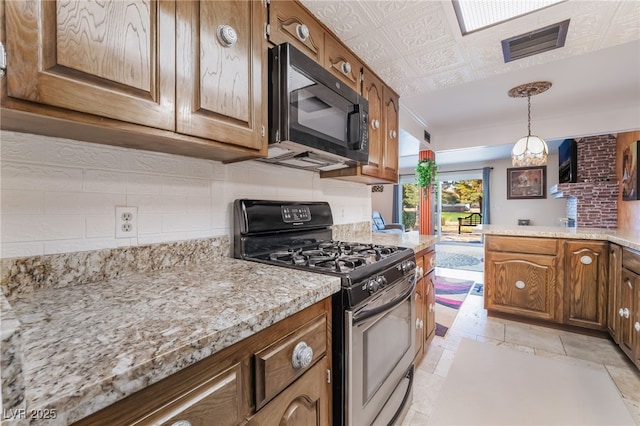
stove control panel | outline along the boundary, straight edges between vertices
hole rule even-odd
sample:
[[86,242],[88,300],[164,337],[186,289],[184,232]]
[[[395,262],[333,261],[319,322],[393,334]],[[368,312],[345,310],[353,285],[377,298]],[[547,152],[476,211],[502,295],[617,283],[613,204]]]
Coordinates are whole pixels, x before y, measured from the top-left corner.
[[302,222],[306,222],[311,220],[311,215],[310,210],[308,206],[300,205],[294,205],[292,206],[282,206],[281,210],[282,212],[282,218],[285,223]]

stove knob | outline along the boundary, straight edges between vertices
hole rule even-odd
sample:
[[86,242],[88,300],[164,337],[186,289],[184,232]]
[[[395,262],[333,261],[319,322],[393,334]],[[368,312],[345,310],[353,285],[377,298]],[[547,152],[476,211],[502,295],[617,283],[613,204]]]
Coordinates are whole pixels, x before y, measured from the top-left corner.
[[375,292],[379,289],[379,283],[374,279],[373,279],[368,282],[368,290],[370,294],[374,293]]
[[416,266],[415,262],[411,261],[407,261],[402,264],[402,271],[403,273],[407,273],[413,270]]
[[378,276],[376,279],[377,284],[378,282],[379,288],[382,288],[386,286],[387,284],[387,279],[383,276]]

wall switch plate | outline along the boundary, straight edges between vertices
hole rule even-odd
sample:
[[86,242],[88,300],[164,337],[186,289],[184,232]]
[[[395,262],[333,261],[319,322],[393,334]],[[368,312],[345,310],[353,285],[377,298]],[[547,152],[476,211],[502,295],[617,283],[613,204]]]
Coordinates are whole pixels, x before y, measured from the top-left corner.
[[137,214],[137,207],[123,206],[115,206],[115,230],[116,238],[128,238],[137,237],[137,227],[138,223]]

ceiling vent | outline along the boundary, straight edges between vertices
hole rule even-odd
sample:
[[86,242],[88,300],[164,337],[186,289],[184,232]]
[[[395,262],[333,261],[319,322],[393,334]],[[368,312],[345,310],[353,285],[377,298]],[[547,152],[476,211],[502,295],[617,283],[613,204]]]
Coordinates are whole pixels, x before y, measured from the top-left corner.
[[555,24],[504,40],[502,42],[502,46],[505,63],[551,50],[564,46],[570,19]]
[[426,130],[424,130],[424,141],[430,144],[431,142],[431,137],[430,133]]

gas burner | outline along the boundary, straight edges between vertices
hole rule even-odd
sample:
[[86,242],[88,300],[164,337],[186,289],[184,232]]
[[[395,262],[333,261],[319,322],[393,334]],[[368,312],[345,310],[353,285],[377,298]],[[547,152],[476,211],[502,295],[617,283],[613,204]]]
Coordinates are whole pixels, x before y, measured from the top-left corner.
[[309,266],[321,269],[330,270],[337,272],[349,272],[354,270],[359,267],[365,266],[367,263],[365,259],[361,257],[343,256],[343,257],[319,259],[318,261],[313,262],[309,261]]
[[279,251],[269,254],[269,260],[281,263],[297,265],[305,265],[307,262],[307,258],[296,251],[290,249],[286,251]]

